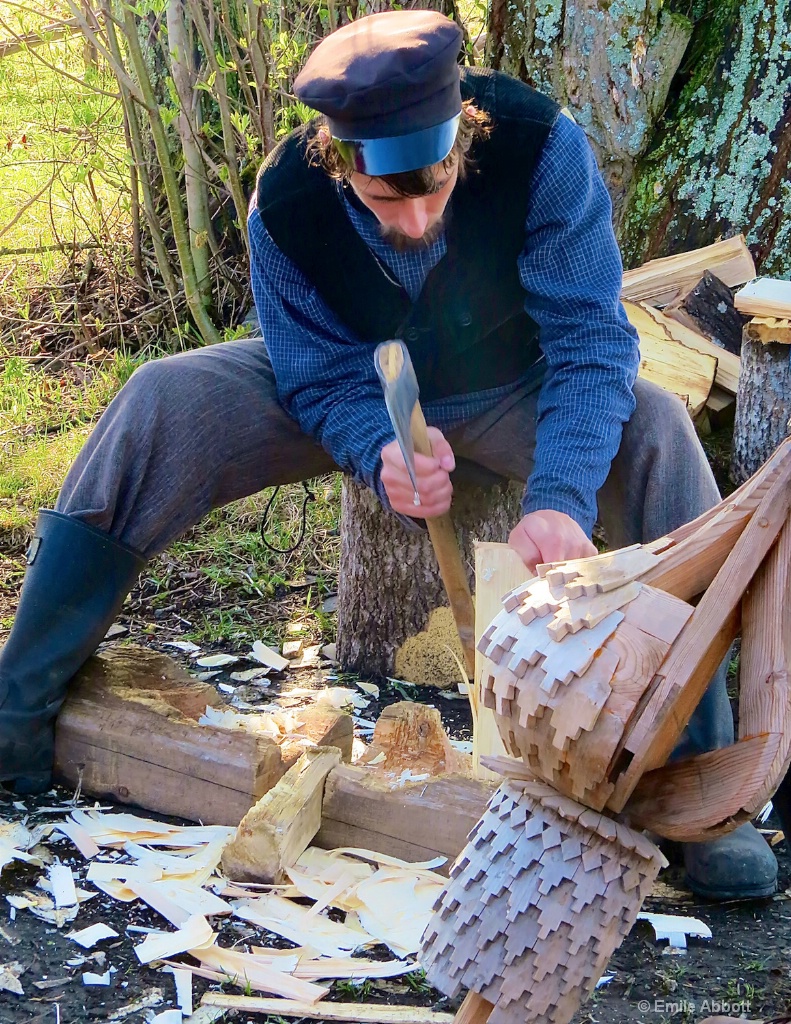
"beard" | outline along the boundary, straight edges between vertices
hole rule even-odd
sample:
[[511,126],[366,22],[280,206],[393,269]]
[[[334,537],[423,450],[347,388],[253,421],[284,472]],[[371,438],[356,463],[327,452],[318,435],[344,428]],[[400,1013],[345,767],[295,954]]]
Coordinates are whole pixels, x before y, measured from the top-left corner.
[[445,229],[445,217],[440,217],[421,237],[416,238],[406,235],[395,228],[380,225],[380,236],[397,251],[402,252],[424,249],[430,247],[442,234]]

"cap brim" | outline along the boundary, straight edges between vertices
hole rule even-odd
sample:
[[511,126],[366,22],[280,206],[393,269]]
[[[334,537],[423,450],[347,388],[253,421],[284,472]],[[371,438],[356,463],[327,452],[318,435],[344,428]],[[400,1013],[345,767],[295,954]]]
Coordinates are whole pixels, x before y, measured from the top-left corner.
[[411,171],[434,165],[446,159],[452,149],[456,139],[460,113],[440,124],[410,134],[385,138],[358,140],[341,139],[333,136],[333,141],[343,158],[354,171],[375,177]]

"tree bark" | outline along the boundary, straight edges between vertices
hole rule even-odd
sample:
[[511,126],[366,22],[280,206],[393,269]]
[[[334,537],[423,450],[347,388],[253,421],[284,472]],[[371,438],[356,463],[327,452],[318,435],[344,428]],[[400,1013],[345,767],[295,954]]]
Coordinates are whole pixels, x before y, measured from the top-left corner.
[[791,220],[787,215],[791,199],[791,52],[788,46],[789,0],[749,0],[743,3],[716,3],[698,24],[684,73],[688,78],[664,116],[662,126],[638,169],[628,206],[629,212],[620,234],[627,265],[632,266],[651,258],[702,246],[722,237],[743,231],[762,274],[788,276],[791,271]]
[[486,61],[494,67],[521,78],[567,107],[589,138],[613,200],[617,219],[638,158],[650,143],[654,124],[662,112],[671,83],[689,41],[693,26],[685,17],[669,12],[660,0],[639,0],[635,3],[605,5],[596,0],[568,3],[564,0],[492,0]]
[[745,336],[742,345],[740,374],[737,400],[731,468],[731,475],[735,483],[742,484],[762,465],[789,434],[789,418],[791,414],[791,349],[788,344],[766,343],[752,340]]
[[[396,517],[384,511],[370,490],[345,479],[342,500],[342,538],[338,611],[338,657],[341,668],[369,675],[393,677],[398,663],[403,679],[408,673],[410,682],[448,686],[461,680],[461,673],[448,645],[463,664],[462,650],[447,611],[432,618],[432,634],[424,640],[414,641],[427,624],[432,613],[449,605],[426,531],[409,532]],[[474,584],[473,540],[506,541],[510,530],[520,518],[521,486],[485,489],[455,483],[452,511],[471,588]],[[406,642],[411,641],[404,657],[400,656]]]

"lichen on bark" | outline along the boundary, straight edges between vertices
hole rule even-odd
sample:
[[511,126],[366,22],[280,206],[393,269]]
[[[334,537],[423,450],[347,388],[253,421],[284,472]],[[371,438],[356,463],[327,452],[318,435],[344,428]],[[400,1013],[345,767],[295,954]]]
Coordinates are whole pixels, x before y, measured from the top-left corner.
[[589,137],[616,208],[631,179],[634,162],[650,142],[653,126],[663,107],[674,74],[691,35],[691,23],[682,15],[667,9],[660,0],[492,0],[487,60],[493,67],[514,74],[566,106]]
[[704,245],[722,236],[743,231],[762,272],[778,276],[791,276],[791,225],[787,213],[791,196],[791,42],[788,28],[791,0],[750,0],[714,5],[714,25],[704,22],[692,43],[689,80],[666,115],[662,130],[639,165],[620,238],[628,266],[668,252]]

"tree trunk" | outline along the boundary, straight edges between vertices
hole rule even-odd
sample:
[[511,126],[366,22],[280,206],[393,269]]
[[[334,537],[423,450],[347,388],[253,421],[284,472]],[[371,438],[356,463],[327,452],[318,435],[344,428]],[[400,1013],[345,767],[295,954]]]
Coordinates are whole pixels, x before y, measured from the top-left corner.
[[638,158],[649,145],[654,124],[662,112],[671,82],[690,38],[692,26],[686,18],[668,11],[661,0],[639,0],[632,4],[603,4],[597,0],[583,0],[572,5],[564,0],[546,0],[541,5],[531,0],[492,0],[486,58],[493,67],[520,77],[566,106],[589,137],[618,214]]
[[740,484],[749,478],[772,454],[789,433],[789,418],[791,414],[791,364],[788,359],[791,351],[788,344],[756,341],[744,336],[741,353],[741,370],[738,389],[731,468],[731,475],[735,483]]
[[791,219],[787,216],[791,199],[791,50],[788,46],[789,0],[750,0],[741,4],[732,2],[714,4],[697,26],[685,70],[686,82],[666,112],[662,126],[638,170],[620,238],[628,266],[648,259],[705,245],[721,237],[743,231],[763,274],[788,276],[791,271]]
[[[463,664],[463,655],[428,535],[423,531],[409,532],[396,517],[384,511],[370,490],[345,479],[342,500],[342,539],[338,610],[338,656],[341,668],[369,675],[397,677],[417,684],[453,686],[463,678],[456,659]],[[473,540],[506,541],[510,530],[520,518],[521,486],[485,489],[455,482],[452,511],[471,588],[474,584]],[[431,617],[430,631],[424,631]]]

